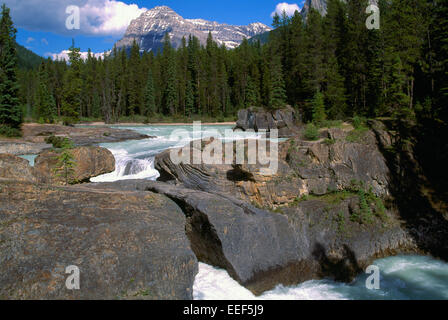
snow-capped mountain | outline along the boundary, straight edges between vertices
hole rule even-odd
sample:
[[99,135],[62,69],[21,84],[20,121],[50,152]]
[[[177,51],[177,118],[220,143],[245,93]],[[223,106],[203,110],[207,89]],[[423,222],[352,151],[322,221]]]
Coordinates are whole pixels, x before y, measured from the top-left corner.
[[170,8],[166,6],[158,6],[144,13],[138,18],[132,21],[126,32],[125,36],[116,44],[119,48],[124,47],[128,48],[132,45],[134,40],[139,44],[142,50],[151,51],[156,51],[163,46],[163,40],[167,32],[169,33],[173,47],[177,48],[181,46],[183,36],[188,40],[189,35],[196,36],[202,44],[205,44],[210,31],[215,41],[219,44],[223,44],[229,48],[234,48],[240,45],[245,37],[248,39],[256,35],[272,30],[271,28],[261,23],[255,23],[245,26],[237,26],[208,21],[201,19],[185,19],[179,15]]

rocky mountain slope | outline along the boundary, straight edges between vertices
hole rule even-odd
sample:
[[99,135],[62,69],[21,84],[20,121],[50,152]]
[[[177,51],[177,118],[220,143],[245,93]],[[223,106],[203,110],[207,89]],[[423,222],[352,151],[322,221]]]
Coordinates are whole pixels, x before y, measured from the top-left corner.
[[327,1],[325,0],[306,0],[305,2],[302,10],[301,13],[303,17],[306,17],[311,8],[313,8],[317,10],[321,15],[326,15],[327,11]]
[[116,47],[128,47],[132,46],[134,39],[144,51],[156,51],[162,47],[165,34],[169,33],[173,47],[178,48],[182,43],[182,37],[196,36],[202,44],[205,44],[210,31],[218,44],[223,44],[229,48],[235,48],[242,42],[244,38],[250,38],[256,35],[264,33],[272,29],[261,23],[255,23],[245,26],[237,26],[208,21],[200,19],[185,19],[179,15],[170,8],[166,6],[160,6],[152,9],[143,14],[138,18],[132,21],[123,39],[117,42]]
[[[306,0],[302,9],[301,13],[303,17],[306,17],[311,8],[312,8],[318,11],[323,16],[327,14],[327,0]],[[378,5],[378,0],[369,0],[370,5],[371,4]],[[341,0],[344,1],[346,0]]]

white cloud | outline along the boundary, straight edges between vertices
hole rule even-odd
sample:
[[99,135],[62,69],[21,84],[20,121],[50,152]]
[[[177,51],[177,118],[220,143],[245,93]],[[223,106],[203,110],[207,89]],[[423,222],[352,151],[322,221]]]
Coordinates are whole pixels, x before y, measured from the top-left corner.
[[35,41],[35,39],[31,37],[28,37],[26,41],[27,45],[28,44]]
[[[50,57],[54,60],[64,60],[68,61],[69,60],[69,56],[70,50],[64,50],[59,53],[46,53],[45,56]],[[109,54],[109,52],[103,52],[101,53],[92,53],[92,57],[93,56],[97,58],[104,58],[104,56]],[[88,56],[88,52],[80,52],[82,60],[86,60]]]
[[[74,36],[78,34],[105,36],[122,36],[125,32],[131,21],[148,10],[145,8],[140,8],[135,4],[127,4],[118,0],[46,0],[44,5],[40,0],[3,0],[11,10],[12,17],[16,26],[22,28],[33,31],[53,32],[59,34]],[[80,8],[80,30],[66,30],[66,20],[69,16],[66,12],[66,8],[74,4]]]
[[47,39],[46,38],[42,38],[41,41],[42,44],[44,45],[48,45],[49,44]]
[[274,12],[272,12],[271,17],[275,17],[274,16],[276,13],[281,16],[285,11],[288,16],[293,16],[296,10],[300,12],[301,10],[297,4],[290,4],[283,2],[285,3],[281,3],[277,4],[276,8]]
[[137,18],[148,10],[145,8],[140,8],[135,4],[126,4],[120,1],[110,0],[89,0],[85,5],[80,8],[81,20],[81,29],[86,28],[89,34],[100,35],[123,35],[132,20]]

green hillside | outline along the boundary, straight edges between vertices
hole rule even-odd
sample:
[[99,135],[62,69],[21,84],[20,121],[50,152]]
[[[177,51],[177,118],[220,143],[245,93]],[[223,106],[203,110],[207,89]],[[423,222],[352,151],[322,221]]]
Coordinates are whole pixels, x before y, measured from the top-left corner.
[[42,57],[27,49],[19,44],[17,44],[18,65],[20,69],[32,69],[37,67],[41,63],[43,59]]
[[271,31],[269,31],[255,36],[247,40],[250,44],[254,44],[258,41],[260,41],[260,44],[264,45],[265,44],[268,42]]

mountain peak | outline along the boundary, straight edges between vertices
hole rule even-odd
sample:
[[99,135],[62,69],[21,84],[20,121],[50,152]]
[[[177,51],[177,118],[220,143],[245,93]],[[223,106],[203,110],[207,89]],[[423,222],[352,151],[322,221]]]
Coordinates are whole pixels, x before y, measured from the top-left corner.
[[163,39],[166,33],[169,33],[173,47],[178,48],[182,43],[182,37],[196,36],[202,44],[206,43],[208,35],[211,32],[215,41],[219,44],[223,44],[229,48],[233,48],[241,44],[244,38],[250,38],[259,34],[272,30],[272,29],[262,23],[256,22],[246,26],[235,26],[227,24],[222,24],[201,19],[184,19],[168,6],[158,6],[145,12],[138,18],[132,21],[123,39],[117,42],[116,46],[128,48],[136,41],[144,51],[156,51],[163,47]]

